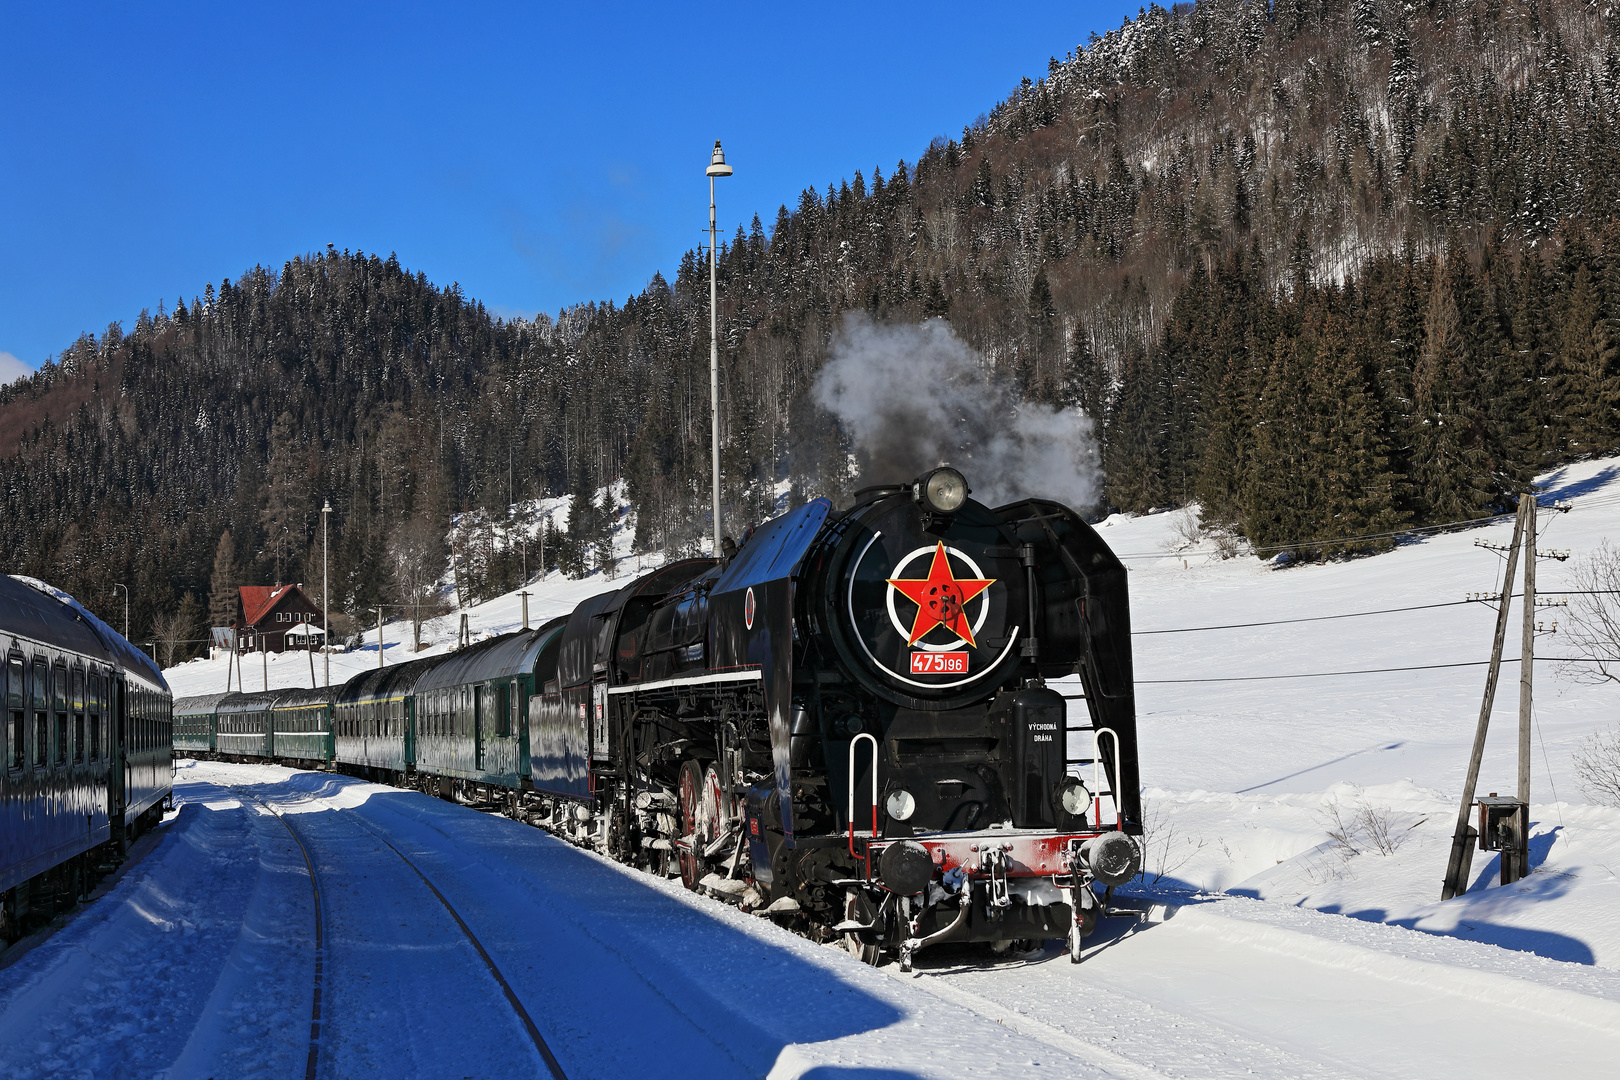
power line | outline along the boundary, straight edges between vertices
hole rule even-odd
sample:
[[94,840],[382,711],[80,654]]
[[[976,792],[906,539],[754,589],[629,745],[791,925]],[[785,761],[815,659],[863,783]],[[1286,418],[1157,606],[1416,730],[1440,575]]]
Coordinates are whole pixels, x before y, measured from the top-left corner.
[[1343,619],[1473,604],[1478,602],[1466,600],[1369,611],[1232,624],[1151,630],[1132,630],[1133,636],[1181,633],[1256,627]]
[[[1368,611],[1231,624],[1149,630],[1132,630],[1133,636],[1140,636],[1244,628],[1335,620],[1441,608],[1483,603],[1489,601],[1464,600]],[[1583,595],[1620,595],[1620,590],[1548,590],[1544,595],[1572,596]],[[1508,599],[1521,599],[1523,593],[1514,593]]]
[[[1135,685],[1247,682],[1391,673],[1486,666],[1491,662],[1487,661],[1464,662],[1328,672],[1296,673],[1273,675],[1177,679],[1135,680]],[[1620,658],[1576,657],[1551,657],[1535,656],[1532,660],[1544,662],[1581,663],[1620,663]],[[1523,658],[1502,658],[1501,664],[1519,663]]]

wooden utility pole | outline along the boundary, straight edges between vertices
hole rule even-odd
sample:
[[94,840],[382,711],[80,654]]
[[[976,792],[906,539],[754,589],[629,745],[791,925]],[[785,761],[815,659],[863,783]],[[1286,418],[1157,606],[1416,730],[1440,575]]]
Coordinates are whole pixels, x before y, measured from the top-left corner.
[[1482,704],[1460,804],[1459,813],[1441,896],[1442,901],[1451,899],[1466,889],[1472,856],[1472,842],[1478,836],[1469,823],[1492,710],[1507,628],[1516,567],[1527,518],[1533,512],[1534,496],[1527,494],[1521,496],[1511,541],[1508,550],[1492,652]]
[[1525,496],[1531,506],[1526,518],[1524,542],[1524,578],[1518,742],[1517,798],[1526,805],[1530,799],[1530,747],[1536,602],[1535,597],[1536,569],[1536,539],[1537,529],[1535,496],[1533,492]]
[[458,566],[456,556],[456,541],[455,516],[453,513],[450,518],[450,556],[452,567],[453,588],[456,594],[457,607],[465,607],[465,598],[460,583]]

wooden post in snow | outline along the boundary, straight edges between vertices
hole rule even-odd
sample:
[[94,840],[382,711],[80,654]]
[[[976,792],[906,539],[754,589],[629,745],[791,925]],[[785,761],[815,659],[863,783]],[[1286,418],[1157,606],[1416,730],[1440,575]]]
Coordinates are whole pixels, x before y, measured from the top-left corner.
[[1534,497],[1525,494],[1520,501],[1511,542],[1509,546],[1492,652],[1482,704],[1460,804],[1458,819],[1440,900],[1448,900],[1465,891],[1472,857],[1472,843],[1478,836],[1469,823],[1492,709],[1506,633],[1514,578],[1527,514],[1533,513]]

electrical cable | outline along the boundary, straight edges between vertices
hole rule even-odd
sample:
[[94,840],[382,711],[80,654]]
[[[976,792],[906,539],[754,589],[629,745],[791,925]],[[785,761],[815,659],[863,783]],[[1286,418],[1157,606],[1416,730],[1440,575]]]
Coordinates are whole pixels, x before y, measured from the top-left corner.
[[1553,797],[1555,806],[1558,810],[1561,828],[1568,830],[1562,817],[1561,806],[1559,802],[1550,766],[1550,761],[1539,721],[1539,715],[1533,703],[1531,705],[1532,717],[1543,754],[1545,768],[1547,772],[1549,781],[1549,787]]
[[1242,628],[1333,620],[1448,607],[1477,603],[1477,601],[1465,600],[1370,611],[1233,624],[1151,630],[1132,630],[1133,636],[1140,636]]
[[[1487,601],[1465,600],[1368,611],[1233,624],[1150,630],[1132,630],[1132,636],[1138,636],[1244,628],[1334,620],[1483,603]],[[1588,590],[1582,591],[1538,590],[1538,595],[1572,596],[1577,595],[1620,595],[1620,590]],[[1522,593],[1514,593],[1508,599],[1522,599]]]
[[[1135,685],[1247,682],[1406,672],[1484,666],[1488,666],[1491,661],[1479,661],[1326,672],[1294,673],[1274,675],[1171,679],[1135,679]],[[1620,663],[1620,658],[1574,657],[1551,657],[1535,656],[1534,661],[1573,663]],[[1519,663],[1522,658],[1502,658],[1500,664]]]

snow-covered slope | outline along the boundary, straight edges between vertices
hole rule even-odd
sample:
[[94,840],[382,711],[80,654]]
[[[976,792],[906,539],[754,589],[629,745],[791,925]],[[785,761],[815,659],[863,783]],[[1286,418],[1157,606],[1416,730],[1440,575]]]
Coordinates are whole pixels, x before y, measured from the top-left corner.
[[[1330,564],[1281,567],[1249,558],[1223,560],[1211,553],[1168,553],[1179,541],[1174,514],[1106,521],[1100,531],[1131,566],[1145,802],[1150,826],[1147,881],[1160,888],[1219,890],[1477,940],[1569,961],[1620,968],[1620,811],[1588,804],[1573,777],[1572,757],[1583,737],[1620,721],[1620,686],[1583,683],[1561,664],[1534,665],[1531,877],[1503,890],[1496,856],[1476,852],[1473,884],[1466,895],[1444,904],[1437,902],[1486,675],[1483,665],[1311,678],[1257,677],[1481,662],[1489,657],[1496,610],[1475,603],[1364,617],[1185,633],[1151,631],[1317,617],[1451,602],[1500,588],[1503,559],[1475,542],[1508,543],[1511,520],[1409,543],[1383,555]],[[1557,595],[1580,557],[1620,531],[1620,461],[1578,464],[1542,477],[1542,503],[1568,502],[1569,514],[1542,513],[1538,548],[1570,550],[1575,559],[1538,563],[1538,594]],[[1480,780],[1480,793],[1515,791],[1519,664],[1504,665]],[[1571,649],[1555,634],[1538,638],[1540,655],[1567,655]],[[1519,656],[1520,608],[1515,601],[1505,656]],[[1390,828],[1385,854],[1366,825],[1368,816]]]

